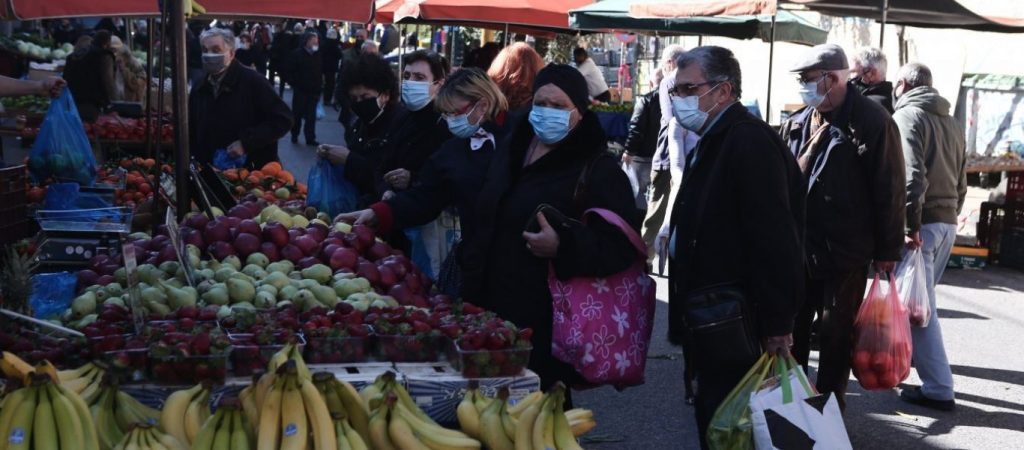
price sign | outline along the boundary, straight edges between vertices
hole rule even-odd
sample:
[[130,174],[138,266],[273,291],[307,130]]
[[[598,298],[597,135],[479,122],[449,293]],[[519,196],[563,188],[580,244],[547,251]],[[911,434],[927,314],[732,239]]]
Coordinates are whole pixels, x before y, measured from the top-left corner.
[[138,285],[139,281],[137,269],[137,263],[134,244],[124,241],[122,244],[122,252],[128,285],[129,301],[136,333],[141,333],[144,327],[145,319],[144,309],[141,301],[141,297]]

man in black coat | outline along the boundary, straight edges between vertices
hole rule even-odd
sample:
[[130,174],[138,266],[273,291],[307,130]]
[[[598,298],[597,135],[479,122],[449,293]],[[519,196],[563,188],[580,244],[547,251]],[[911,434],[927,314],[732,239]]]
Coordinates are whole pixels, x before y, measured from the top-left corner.
[[323,62],[323,80],[324,78],[323,101],[325,106],[330,106],[334,105],[334,98],[336,86],[336,80],[342,56],[342,51],[337,28],[331,27],[326,32],[326,36],[322,43],[320,50]]
[[[672,211],[670,225],[670,262],[669,339],[677,344],[694,331],[685,327],[684,316],[691,293],[726,283],[744,293],[748,308],[755,312],[748,338],[759,339],[764,352],[787,352],[792,342],[793,319],[802,298],[803,181],[793,157],[767,123],[749,113],[738,100],[742,89],[739,63],[728,49],[706,45],[684,53],[677,59],[676,85],[671,90],[675,118],[685,128],[702,136],[697,147],[691,154]],[[716,409],[756,360],[736,361],[730,348],[715,348],[706,340],[695,339],[686,351],[693,352],[698,390],[695,405],[701,447],[707,449],[706,430]]]
[[286,134],[292,123],[292,115],[286,104],[276,95],[267,80],[254,71],[242,66],[234,59],[234,38],[229,30],[213,29],[205,31],[201,37],[204,54],[204,64],[207,74],[190,93],[188,107],[190,122],[190,147],[193,157],[202,162],[211,162],[216,149],[225,148],[232,156],[247,155],[247,167],[255,169],[277,159],[277,141]]
[[315,31],[308,31],[302,35],[299,47],[291,53],[288,79],[293,88],[292,109],[294,120],[291,132],[291,139],[293,143],[297,143],[300,130],[304,132],[306,144],[312,146],[320,145],[316,140],[316,109],[323,87],[323,59],[319,52],[319,38]]
[[[661,127],[660,91],[656,88],[650,92],[637,98],[629,125],[625,146],[625,151],[622,157],[623,167],[630,179],[636,199],[637,209],[647,211],[647,193],[651,183],[652,161],[658,146]],[[655,86],[659,85],[663,78],[660,71],[655,76]]]
[[804,86],[801,94],[808,107],[796,113],[779,129],[807,180],[807,234],[806,238],[807,300],[797,318],[794,334],[794,357],[806,367],[810,350],[810,328],[816,313],[821,319],[818,329],[820,353],[816,385],[821,394],[835,393],[841,408],[845,408],[845,394],[849,376],[855,317],[864,297],[869,265],[873,262],[875,272],[891,272],[900,258],[904,242],[904,225],[906,206],[905,166],[899,130],[889,114],[878,104],[864,97],[848,81],[848,63],[842,48],[832,43],[813,47],[794,68]]
[[93,122],[110,103],[115,93],[115,57],[111,49],[111,34],[105,30],[101,30],[96,33],[90,46],[86,52],[73,54],[69,57],[63,74],[82,120],[88,122]]

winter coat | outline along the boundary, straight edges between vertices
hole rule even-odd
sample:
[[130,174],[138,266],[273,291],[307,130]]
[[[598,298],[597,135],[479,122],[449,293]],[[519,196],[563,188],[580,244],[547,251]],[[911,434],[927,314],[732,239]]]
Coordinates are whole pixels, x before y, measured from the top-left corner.
[[804,280],[802,240],[803,240],[805,183],[794,158],[771,128],[738,102],[726,109],[699,142],[694,161],[687,169],[672,208],[670,227],[675,233],[673,258],[670,265],[669,336],[672,343],[682,343],[685,333],[683,318],[684,302],[690,292],[721,283],[735,283],[743,290],[753,308],[760,336],[780,336],[792,332],[794,317],[802,301]]
[[67,60],[63,75],[83,120],[94,121],[102,110],[115,98],[117,92],[115,78],[116,66],[115,55],[108,49],[91,46],[88,51],[74,55]]
[[[906,192],[903,155],[899,132],[893,120],[883,108],[850,88],[840,108],[827,114],[831,124],[820,141],[817,161],[825,159],[823,170],[807,193],[806,210],[806,253],[808,268],[812,277],[819,278],[865,267],[872,261],[899,261],[904,242],[904,228]],[[793,115],[780,129],[782,137],[798,160],[806,150],[804,144],[812,133],[810,120],[812,109],[804,108]]]
[[393,170],[401,168],[408,170],[412,173],[410,183],[414,183],[422,166],[440,147],[443,143],[452,137],[446,123],[435,109],[432,102],[416,112],[403,109],[394,120],[394,129],[382,156],[382,162],[374,176],[378,195],[383,195],[387,190],[397,191],[384,181],[384,175]]
[[893,86],[891,82],[885,81],[872,85],[863,84],[858,77],[851,82],[863,96],[883,107],[886,111],[892,114],[894,110],[893,103]]
[[658,147],[661,128],[661,112],[659,94],[658,89],[637,98],[629,125],[625,146],[625,153],[631,156],[649,159],[653,157]]
[[[339,67],[342,56],[342,52],[340,42],[336,39],[323,39],[321,43],[319,51],[322,57],[323,73],[333,76],[339,71]],[[328,94],[333,95],[333,93]]]
[[[570,217],[580,217],[586,209],[597,207],[613,211],[638,230],[640,220],[629,181],[614,157],[607,153],[605,135],[595,114],[587,111],[576,128],[557,148],[528,166],[522,167],[534,134],[525,114],[510,119],[509,133],[499,145],[477,203],[477,231],[473,241],[464,246],[462,258],[464,298],[485,307],[521,327],[533,327],[532,350],[529,367],[540,375],[543,388],[558,380],[570,383],[577,379],[574,369],[551,356],[552,322],[552,301],[547,282],[549,267],[553,267],[558,278],[565,279],[577,276],[599,277],[617,273],[642,257],[619,229],[595,218],[587,225],[558,230],[560,243],[557,258],[550,260],[537,258],[527,249],[522,235],[539,205],[548,204]],[[575,200],[574,195],[585,167],[589,167],[584,188]]]
[[247,168],[259,168],[269,162],[278,160],[277,147],[278,140],[290,131],[292,124],[292,112],[273,89],[268,80],[256,72],[243,66],[236,61],[232,61],[221,82],[219,95],[215,96],[213,86],[208,77],[203,78],[190,93],[188,102],[190,147],[193,156],[201,162],[211,162],[215,151],[221,148],[227,148],[233,141],[240,140],[247,154]]
[[385,149],[389,143],[397,116],[404,115],[406,109],[399,103],[390,103],[385,106],[384,112],[371,125],[357,118],[350,127],[345,127],[345,141],[350,153],[346,161],[344,175],[358,190],[360,195],[359,202],[360,207],[366,207],[381,199],[377,192],[377,185],[375,175],[378,171],[384,155]]
[[317,95],[322,91],[323,85],[322,56],[317,52],[310,53],[305,47],[300,47],[291,52],[288,68],[288,83],[292,86],[294,90],[309,94]]
[[893,118],[900,132],[906,168],[907,194],[906,219],[908,232],[919,231],[922,224],[935,223],[956,224],[959,213],[963,206],[967,190],[965,165],[967,160],[964,128],[949,114],[950,104],[933,87],[921,86],[908,91],[898,98]]

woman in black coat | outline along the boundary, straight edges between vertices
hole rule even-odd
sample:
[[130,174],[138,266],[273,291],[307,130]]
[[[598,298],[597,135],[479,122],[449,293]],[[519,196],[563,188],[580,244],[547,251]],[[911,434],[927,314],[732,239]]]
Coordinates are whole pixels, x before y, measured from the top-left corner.
[[[510,121],[508,134],[498,148],[478,200],[476,232],[472,242],[465,246],[463,258],[464,299],[490,309],[518,326],[534,328],[530,368],[539,374],[544,389],[557,381],[572,385],[579,378],[572,367],[555,359],[551,353],[552,325],[552,299],[548,287],[549,266],[561,280],[579,276],[601,277],[617,273],[642,257],[619,229],[595,217],[586,225],[576,224],[563,228],[552,223],[554,219],[535,212],[539,205],[548,204],[570,218],[580,218],[586,209],[603,208],[616,213],[638,230],[640,220],[628,179],[613,156],[606,151],[606,137],[594,113],[588,110],[589,102],[585,81],[578,71],[567,65],[550,65],[539,73],[535,81],[533,105],[528,122],[523,116]],[[535,218],[538,226],[529,225]]]

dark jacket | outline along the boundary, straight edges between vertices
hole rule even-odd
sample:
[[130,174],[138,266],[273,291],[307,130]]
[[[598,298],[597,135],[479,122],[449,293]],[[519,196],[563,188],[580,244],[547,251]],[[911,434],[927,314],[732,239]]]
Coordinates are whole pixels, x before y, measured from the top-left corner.
[[392,103],[385,106],[384,112],[372,124],[368,124],[357,118],[350,127],[345,127],[345,140],[350,153],[346,161],[344,174],[346,178],[356,186],[360,193],[359,203],[360,207],[366,207],[381,199],[377,192],[376,178],[385,150],[390,140],[396,116],[403,115],[405,111],[403,106],[399,103]]
[[967,190],[965,165],[966,161],[964,130],[957,120],[949,115],[950,103],[933,88],[928,86],[922,86],[907,91],[898,99],[893,119],[900,131],[903,153],[906,165],[907,195],[906,223],[908,231],[919,231],[922,224],[937,223],[957,224],[958,215],[963,206]]
[[288,55],[295,49],[297,37],[289,30],[282,30],[274,34],[270,49],[270,62],[275,65],[278,71],[281,71],[287,64]]
[[891,114],[894,112],[893,99],[893,86],[891,82],[885,81],[877,84],[871,85],[864,84],[858,77],[851,82],[863,96],[876,103],[882,106],[885,110]]
[[68,58],[63,75],[74,100],[84,119],[90,121],[94,120],[102,108],[108,106],[113,95],[115,59],[114,54],[110,51],[92,45],[87,52],[74,54]]
[[[539,205],[547,203],[570,217],[579,217],[586,208],[601,207],[615,212],[638,229],[640,220],[630,185],[616,158],[607,153],[605,135],[594,113],[587,111],[576,129],[554,150],[527,167],[522,166],[535,133],[524,115],[510,119],[509,132],[497,149],[477,204],[477,231],[472,243],[466,246],[462,257],[464,296],[467,300],[484,306],[519,326],[534,328],[530,368],[540,375],[544,388],[557,380],[572,382],[575,378],[573,368],[551,357],[552,301],[547,282],[549,266],[553,267],[558,277],[564,279],[576,276],[606,276],[622,270],[641,257],[620,230],[596,218],[588,225],[559,230],[560,243],[557,257],[552,260],[538,259],[526,248],[523,233]],[[582,173],[589,163],[586,186],[574,201],[574,195]]]
[[661,109],[659,99],[660,95],[658,89],[639,97],[636,101],[631,119],[625,144],[625,152],[631,156],[645,158],[653,158],[658,146],[659,137],[661,130]]
[[685,331],[683,325],[683,305],[688,293],[720,283],[739,283],[754,309],[760,336],[780,336],[792,332],[794,317],[802,301],[804,280],[802,243],[805,183],[793,156],[771,128],[738,102],[729,107],[699,141],[694,162],[687,170],[672,208],[671,229],[676,233],[671,272],[669,304],[669,335],[672,342],[682,342]]
[[304,46],[291,51],[288,69],[288,83],[292,86],[294,90],[310,94],[319,94],[323,88],[322,56],[317,52],[310,53]]
[[[323,69],[323,73],[333,75],[337,73],[339,69],[339,65],[342,57],[342,52],[340,42],[336,39],[323,39],[319,49],[322,59]],[[333,93],[328,94],[333,95]]]
[[256,72],[241,65],[236,61],[232,61],[221,82],[219,95],[214,96],[214,88],[207,76],[189,94],[188,108],[190,127],[190,146],[193,157],[203,162],[210,162],[216,149],[225,148],[236,140],[240,140],[247,154],[247,168],[259,168],[269,162],[278,160],[277,141],[290,130],[292,123],[292,112],[272,88],[267,79]]
[[235,59],[244,66],[252,68],[254,65],[256,58],[256,52],[251,48],[246,49],[238,48],[235,52]]
[[[898,261],[903,247],[906,191],[903,156],[898,128],[884,109],[850,88],[840,109],[829,113],[830,127],[820,142],[817,161],[828,155],[821,173],[807,195],[807,218],[806,255],[811,277],[823,277],[864,267],[872,261]],[[807,150],[802,147],[812,131],[810,121],[812,108],[805,108],[795,113],[780,129],[783,139],[798,159]]]
[[416,112],[405,109],[394,118],[394,129],[383,154],[382,161],[375,176],[375,180],[378,196],[389,190],[396,191],[384,181],[384,175],[393,170],[401,168],[408,170],[412,173],[410,182],[415,184],[420,168],[437,150],[446,141],[452,137],[446,123],[435,109],[432,102]]

